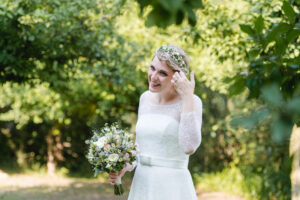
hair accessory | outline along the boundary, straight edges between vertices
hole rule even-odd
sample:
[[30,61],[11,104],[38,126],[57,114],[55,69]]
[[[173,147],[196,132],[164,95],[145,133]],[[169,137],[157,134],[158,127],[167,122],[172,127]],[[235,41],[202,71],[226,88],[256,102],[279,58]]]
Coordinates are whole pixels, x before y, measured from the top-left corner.
[[167,61],[170,66],[175,70],[182,71],[187,75],[188,74],[188,70],[185,62],[179,52],[178,52],[173,48],[166,46],[168,45],[164,45],[157,49],[155,53],[158,57],[160,59]]

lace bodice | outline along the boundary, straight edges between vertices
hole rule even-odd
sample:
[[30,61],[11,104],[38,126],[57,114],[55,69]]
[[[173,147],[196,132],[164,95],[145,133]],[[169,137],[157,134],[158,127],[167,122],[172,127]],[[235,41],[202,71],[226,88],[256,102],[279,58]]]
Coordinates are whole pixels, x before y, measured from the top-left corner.
[[[188,160],[188,156],[194,153],[200,145],[201,141],[202,110],[202,104],[201,100],[198,96],[194,95],[194,112],[182,113],[182,100],[174,104],[165,105],[153,104],[150,100],[150,91],[146,91],[141,95],[139,104],[138,115],[138,121],[136,129],[137,134],[136,138],[136,142],[142,154],[147,154],[153,156],[163,157],[184,160]],[[130,171],[134,169],[135,165],[133,166],[128,166],[127,170]]]

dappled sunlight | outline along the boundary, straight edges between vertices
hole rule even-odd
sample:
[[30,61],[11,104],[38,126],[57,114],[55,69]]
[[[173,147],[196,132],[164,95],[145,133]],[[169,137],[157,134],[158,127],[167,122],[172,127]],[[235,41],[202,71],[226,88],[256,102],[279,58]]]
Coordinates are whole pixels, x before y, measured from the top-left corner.
[[[84,199],[91,200],[95,199],[99,200],[99,199],[103,200],[114,199],[113,194],[113,187],[107,182],[109,181],[104,182],[99,179],[84,179],[60,177],[57,176],[55,177],[32,175],[23,175],[14,175],[4,178],[0,178],[0,199],[16,199],[33,200],[31,199],[40,200],[54,199],[75,200]],[[123,199],[127,199],[129,188],[130,182],[127,180],[124,181],[125,195],[120,198]]]
[[[19,200],[19,199],[26,200],[48,200],[52,199],[75,200],[113,200],[113,199],[120,200],[124,200],[128,198],[131,183],[131,179],[128,177],[122,181],[125,189],[125,194],[120,197],[113,196],[113,188],[105,178],[101,177],[94,179],[73,178],[59,177],[52,177],[40,175],[31,175],[19,174],[0,179],[0,199]],[[198,199],[205,200],[243,200],[243,199],[227,193],[206,191],[202,190],[198,186],[197,193]]]
[[[119,121],[124,128],[130,128],[130,132],[135,133],[140,113],[141,94],[149,89],[147,74],[156,49],[163,44],[173,44],[184,49],[190,58],[190,71],[194,72],[195,82],[194,94],[202,100],[201,145],[189,158],[189,168],[199,200],[239,200],[243,198],[249,200],[265,199],[278,200],[298,199],[300,195],[300,31],[300,0],[189,0],[185,1],[99,0],[83,0],[69,1],[49,0],[45,1],[1,0],[0,13],[0,72],[0,200],[94,200],[127,199],[133,176],[133,170],[122,179],[125,195],[119,198],[113,196],[114,191],[108,180],[108,173],[100,173],[97,178],[92,178],[95,171],[86,158],[88,150],[86,141],[91,135],[93,129],[100,129],[104,124]],[[161,16],[160,8],[166,13]],[[147,6],[141,9],[146,1]],[[181,126],[185,120],[180,120]]]

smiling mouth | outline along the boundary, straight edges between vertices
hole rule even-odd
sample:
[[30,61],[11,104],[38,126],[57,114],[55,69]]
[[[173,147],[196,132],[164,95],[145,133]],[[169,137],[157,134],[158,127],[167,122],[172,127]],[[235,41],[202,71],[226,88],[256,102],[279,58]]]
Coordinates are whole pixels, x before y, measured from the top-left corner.
[[156,84],[152,83],[151,84],[152,87],[156,87],[160,86],[160,84]]

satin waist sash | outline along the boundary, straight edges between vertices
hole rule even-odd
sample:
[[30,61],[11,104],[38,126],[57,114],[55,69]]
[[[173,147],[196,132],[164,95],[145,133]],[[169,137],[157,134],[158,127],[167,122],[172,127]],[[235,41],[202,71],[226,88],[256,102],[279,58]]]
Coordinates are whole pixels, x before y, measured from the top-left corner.
[[139,155],[138,158],[140,164],[148,166],[152,166],[165,167],[181,169],[187,169],[188,165],[188,160],[180,160],[172,159],[157,157],[150,156],[144,155]]

